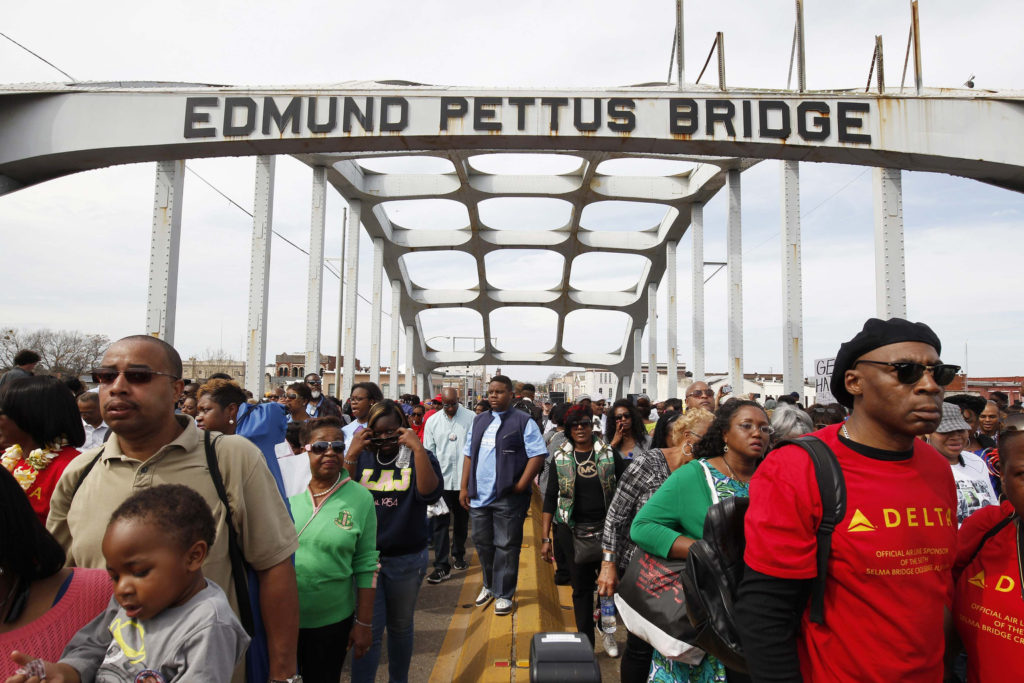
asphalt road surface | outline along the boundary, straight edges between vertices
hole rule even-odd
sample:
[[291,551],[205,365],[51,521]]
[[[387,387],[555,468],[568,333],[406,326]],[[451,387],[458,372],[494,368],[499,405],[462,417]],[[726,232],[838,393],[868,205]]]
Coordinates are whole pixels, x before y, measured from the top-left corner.
[[[450,580],[435,585],[423,582],[418,597],[415,616],[414,651],[409,674],[409,683],[429,683],[435,661],[445,637],[467,573],[453,570]],[[600,666],[604,683],[613,683],[619,681],[619,660],[610,658],[598,645],[597,660]],[[387,683],[387,639],[386,634],[375,683]],[[620,622],[616,635],[620,652],[624,649],[625,632]],[[477,565],[477,560],[471,542],[467,542],[467,561],[472,565]],[[528,671],[516,670],[516,683],[526,683],[529,679]],[[563,604],[571,609],[570,595],[565,586],[560,592]],[[348,659],[342,675],[342,681],[350,680]],[[474,683],[456,679],[453,683]],[[427,574],[433,571],[433,566],[428,566]],[[433,561],[432,551],[429,560]]]

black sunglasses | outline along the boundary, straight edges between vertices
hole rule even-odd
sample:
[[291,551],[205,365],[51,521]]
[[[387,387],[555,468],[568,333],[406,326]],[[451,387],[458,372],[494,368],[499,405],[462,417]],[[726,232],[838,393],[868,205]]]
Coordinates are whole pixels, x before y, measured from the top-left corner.
[[869,360],[857,360],[851,367],[855,367],[858,363],[867,363],[892,367],[896,372],[897,381],[904,384],[914,384],[922,378],[926,370],[931,373],[935,382],[940,386],[946,386],[951,383],[960,370],[961,366],[949,364],[943,364],[927,365],[920,363],[905,361],[888,362]]
[[290,400],[294,400],[300,398],[298,394],[292,393],[287,393],[284,397]]
[[319,386],[322,385],[322,382],[318,380],[306,380],[305,384],[311,385],[315,385]]
[[714,398],[714,391],[710,389],[706,390],[695,390],[687,395],[687,397],[700,397],[702,396],[710,398]]
[[170,377],[175,381],[181,378],[174,375],[145,368],[129,369],[122,371],[109,368],[97,368],[92,370],[92,378],[94,383],[101,384],[110,384],[114,382],[120,374],[123,374],[127,382],[131,384],[144,384],[148,383],[152,380],[154,375],[158,375]]
[[581,428],[593,428],[593,422],[574,422],[567,425],[570,430],[580,427]]
[[329,449],[334,451],[336,453],[342,453],[344,449],[344,441],[337,440],[339,441],[317,441],[305,446],[306,450],[315,454],[320,455],[326,453]]
[[621,415],[616,415],[614,418],[615,421],[619,421],[631,419],[631,416],[628,414],[619,414]]
[[398,443],[400,436],[398,433],[391,436],[381,437],[371,437],[368,442],[373,446],[378,448],[384,446]]

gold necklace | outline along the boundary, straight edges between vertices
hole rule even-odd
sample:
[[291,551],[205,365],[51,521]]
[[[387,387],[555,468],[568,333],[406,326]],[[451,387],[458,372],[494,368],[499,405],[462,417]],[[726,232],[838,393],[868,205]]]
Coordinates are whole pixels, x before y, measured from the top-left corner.
[[721,455],[723,462],[727,468],[732,479],[742,484],[748,485],[750,480],[749,479],[745,481],[738,477],[733,470],[726,459],[725,455]]
[[584,478],[591,478],[597,475],[596,461],[592,460],[593,454],[593,450],[586,453],[586,457],[581,461],[576,457],[576,452],[574,448],[573,457],[577,467],[577,475]]

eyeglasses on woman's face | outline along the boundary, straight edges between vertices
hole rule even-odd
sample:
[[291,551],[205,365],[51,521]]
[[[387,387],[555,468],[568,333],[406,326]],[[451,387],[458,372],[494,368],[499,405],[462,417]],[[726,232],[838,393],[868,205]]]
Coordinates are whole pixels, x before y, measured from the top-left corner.
[[300,398],[299,394],[293,393],[285,393],[285,398],[289,400],[295,400]]
[[399,434],[392,434],[387,436],[373,437],[369,439],[370,444],[375,447],[378,448],[384,447],[390,445],[394,445],[398,443],[400,436]]
[[614,418],[616,422],[632,419],[629,413],[620,413],[616,414]]
[[305,450],[321,456],[329,450],[332,450],[336,453],[343,453],[344,447],[344,441],[336,440],[338,441],[317,441],[306,445]]
[[758,425],[751,422],[745,422],[737,423],[736,427],[746,432],[760,431],[763,435],[771,435],[775,430],[769,425]]
[[568,425],[567,426],[569,430],[582,429],[593,429],[593,423],[588,421],[589,422],[575,422]]

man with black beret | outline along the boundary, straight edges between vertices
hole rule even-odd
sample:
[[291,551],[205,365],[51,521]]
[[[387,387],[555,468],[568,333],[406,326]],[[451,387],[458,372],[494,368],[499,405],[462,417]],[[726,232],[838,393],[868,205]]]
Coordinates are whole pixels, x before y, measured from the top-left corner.
[[745,518],[746,568],[735,610],[749,668],[755,681],[940,681],[943,675],[943,615],[951,600],[951,574],[957,531],[957,500],[954,479],[945,458],[917,436],[934,432],[942,417],[943,390],[960,368],[940,362],[941,341],[927,325],[896,318],[888,320],[870,319],[853,339],[840,346],[830,387],[837,400],[853,412],[848,420],[813,433],[835,453],[843,474],[847,510],[831,535],[822,624],[810,621],[807,597],[816,572],[817,529],[822,516],[822,502],[812,463],[805,450],[791,445],[772,452],[759,468],[750,485],[750,506]]

